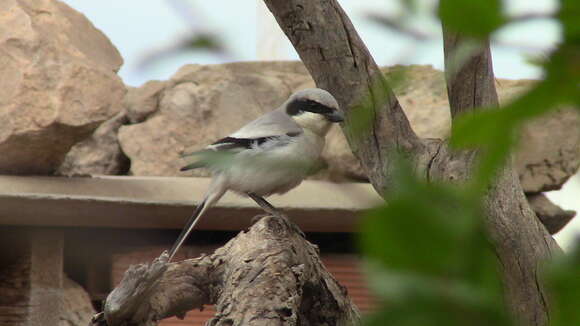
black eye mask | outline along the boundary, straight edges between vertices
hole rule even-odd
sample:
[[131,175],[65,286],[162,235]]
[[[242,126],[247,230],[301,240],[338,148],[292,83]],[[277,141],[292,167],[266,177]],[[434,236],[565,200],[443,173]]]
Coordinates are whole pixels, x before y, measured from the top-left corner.
[[292,116],[298,115],[306,111],[309,112],[325,115],[332,114],[335,110],[318,102],[312,100],[302,99],[298,99],[300,100],[295,100],[289,103],[287,107],[287,113]]

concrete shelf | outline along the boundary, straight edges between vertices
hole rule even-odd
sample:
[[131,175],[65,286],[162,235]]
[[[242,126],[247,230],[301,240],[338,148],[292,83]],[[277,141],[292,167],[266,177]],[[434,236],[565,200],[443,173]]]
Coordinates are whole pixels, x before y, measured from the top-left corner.
[[[29,226],[66,226],[130,228],[178,229],[182,227],[196,204],[200,202],[210,182],[209,178],[108,176],[88,177],[0,176],[0,225]],[[305,181],[297,188],[282,196],[271,196],[271,203],[281,209],[306,232],[355,232],[359,212],[382,203],[381,199],[369,184],[357,183],[333,183],[321,181]],[[229,193],[201,220],[198,230],[239,230],[250,226],[252,217],[264,213],[252,200]]]

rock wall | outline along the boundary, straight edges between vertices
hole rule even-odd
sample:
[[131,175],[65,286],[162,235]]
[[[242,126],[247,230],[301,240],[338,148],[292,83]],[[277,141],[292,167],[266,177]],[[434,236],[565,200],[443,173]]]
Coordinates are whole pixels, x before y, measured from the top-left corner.
[[73,145],[87,137],[102,123],[120,111],[126,88],[116,73],[122,63],[122,59],[112,43],[82,15],[59,1],[47,0],[1,0],[0,6],[0,38],[0,174],[52,174]]
[[[41,174],[88,175],[92,174],[162,176],[208,176],[205,170],[197,170],[185,174],[178,171],[185,163],[179,155],[187,149],[198,149],[233,131],[258,116],[275,108],[296,90],[315,85],[301,62],[243,62],[214,65],[186,65],[167,81],[151,81],[138,88],[125,87],[116,73],[123,61],[112,43],[82,15],[61,2],[52,0],[5,0],[0,3],[0,25],[17,27],[0,29],[0,174]],[[557,189],[577,170],[580,162],[580,117],[576,112],[564,110],[529,123],[522,132],[521,148],[516,159],[521,181],[527,193],[534,193]],[[444,138],[449,134],[450,118],[443,73],[428,66],[410,66],[404,68],[406,79],[396,84],[395,91],[416,132],[422,137]],[[321,179],[366,181],[365,176],[338,128],[333,128],[324,155],[328,167],[313,178]],[[498,80],[497,85],[501,101],[508,101],[531,85],[533,81]],[[384,68],[387,77],[397,75],[403,67]]]
[[[186,65],[167,81],[151,81],[138,88],[125,87],[116,73],[122,63],[119,53],[106,37],[82,15],[61,2],[52,0],[5,0],[0,3],[0,25],[17,27],[0,29],[0,173],[9,174],[117,175],[168,176],[208,176],[205,170],[195,170],[186,174],[178,172],[184,162],[179,155],[187,149],[198,149],[235,130],[247,122],[279,105],[294,91],[315,85],[301,62],[243,62],[213,65]],[[563,110],[527,123],[521,135],[521,145],[515,161],[526,193],[538,193],[559,188],[580,166],[580,117],[577,112]],[[428,66],[384,68],[387,77],[397,76],[403,68],[406,79],[396,84],[395,91],[416,132],[422,137],[444,138],[449,134],[450,118],[443,74]],[[366,181],[365,176],[339,129],[335,128],[330,133],[324,157],[328,168],[313,177],[320,179]],[[530,86],[534,81],[497,80],[500,101],[506,102]]]
[[[178,169],[185,164],[180,155],[183,151],[199,149],[235,130],[256,117],[278,106],[295,90],[315,86],[301,62],[239,62],[216,65],[188,65],[181,68],[170,80],[149,82],[138,88],[130,88],[125,99],[125,124],[121,124],[119,115],[106,124],[108,133],[98,132],[88,141],[77,146],[86,150],[72,152],[61,172],[65,174],[125,174],[127,166],[118,162],[125,154],[130,162],[129,174],[147,176],[208,176],[204,169],[181,174]],[[575,111],[563,110],[528,123],[521,134],[522,144],[516,160],[523,186],[528,194],[557,189],[577,170],[580,162],[580,116]],[[395,91],[416,132],[422,137],[445,138],[449,134],[450,118],[443,73],[428,66],[405,66],[405,81],[397,84]],[[324,156],[329,167],[314,178],[336,180],[366,180],[365,176],[349,148],[339,128],[334,128],[329,135],[327,147]],[[497,86],[501,101],[506,102],[533,84],[531,80],[497,80]],[[402,67],[384,68],[388,77],[399,72]],[[82,161],[91,156],[104,158],[88,163]],[[118,130],[118,142],[110,135]]]

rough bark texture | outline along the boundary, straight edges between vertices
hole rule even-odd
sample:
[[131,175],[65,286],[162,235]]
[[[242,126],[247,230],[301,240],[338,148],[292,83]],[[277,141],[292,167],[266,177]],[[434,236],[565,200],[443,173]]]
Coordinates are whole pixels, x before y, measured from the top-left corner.
[[477,50],[463,62],[459,60],[455,52],[461,50],[462,42],[466,41],[457,34],[448,32],[444,30],[444,43],[445,67],[448,95],[451,113],[453,118],[457,117],[460,114],[471,111],[475,108],[480,107],[497,107],[499,102],[497,92],[495,87],[492,61],[489,43],[484,44],[481,49]]
[[[539,277],[542,263],[551,257],[552,253],[559,250],[558,245],[538,219],[525,198],[522,188],[511,163],[499,172],[496,182],[490,187],[483,204],[486,214],[487,232],[493,244],[503,270],[504,287],[509,307],[518,321],[523,325],[546,325],[549,321],[547,295],[541,285]],[[496,107],[498,103],[494,80],[489,42],[483,42],[480,49],[473,52],[461,67],[452,69],[448,66],[456,63],[450,61],[454,54],[467,39],[454,32],[449,31],[444,27],[446,70],[455,70],[455,75],[447,75],[448,92],[452,114],[454,115],[471,111],[479,107]],[[432,175],[439,173],[441,179],[450,180],[449,175],[444,173],[450,164],[437,158],[432,165]],[[468,177],[472,162],[468,158],[452,164]]]
[[137,265],[128,270],[120,284],[107,298],[104,314],[96,315],[92,325],[156,325],[158,320],[172,316],[183,316],[188,310],[202,308],[204,304],[216,304],[217,315],[205,325],[357,325],[360,319],[358,311],[347,295],[346,291],[326,270],[319,259],[317,247],[306,241],[296,226],[282,217],[267,217],[261,218],[248,232],[242,232],[223,247],[216,250],[214,254],[176,263],[167,263],[167,255],[163,254],[150,265]]
[[[376,65],[336,0],[317,1],[295,0],[264,0],[267,5],[294,46],[319,87],[325,88],[335,95],[348,116],[368,94],[374,95],[379,92],[374,85],[385,87],[384,81],[377,77]],[[488,232],[503,268],[507,301],[516,318],[524,325],[546,325],[548,318],[546,296],[539,279],[539,268],[543,261],[550,257],[552,252],[559,250],[554,240],[538,220],[526,200],[518,180],[511,167],[507,167],[501,173],[484,200],[487,217]],[[426,178],[454,181],[468,180],[476,153],[471,151],[452,152],[441,141],[431,140],[420,141],[410,129],[407,120],[391,92],[385,91],[389,97],[385,106],[373,96],[374,122],[370,132],[359,144],[350,136],[350,143],[365,169],[374,186],[388,198],[389,175],[388,162],[385,156],[386,150],[395,147],[405,151],[419,163],[418,168],[426,168]],[[496,106],[497,100],[489,44],[485,44],[482,48],[471,55],[463,65],[447,78],[451,110],[453,116],[480,106]],[[459,35],[445,31],[445,46],[446,62],[450,63],[450,55],[462,40]]]

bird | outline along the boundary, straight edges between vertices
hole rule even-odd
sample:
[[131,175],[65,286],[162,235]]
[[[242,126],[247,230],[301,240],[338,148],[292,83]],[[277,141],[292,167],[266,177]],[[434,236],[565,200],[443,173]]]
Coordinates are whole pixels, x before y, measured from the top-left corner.
[[333,123],[343,122],[344,118],[337,101],[328,91],[318,88],[310,88],[295,92],[278,108],[259,117],[228,136],[220,139],[201,150],[183,155],[196,159],[193,163],[184,166],[180,171],[187,171],[192,169],[205,168],[211,172],[212,178],[204,199],[196,208],[169,252],[169,262],[173,258],[204,213],[219,200],[228,191],[251,198],[267,213],[275,216],[279,211],[264,198],[274,194],[283,194],[298,186],[313,170],[320,166],[322,152],[325,145],[325,137]]

